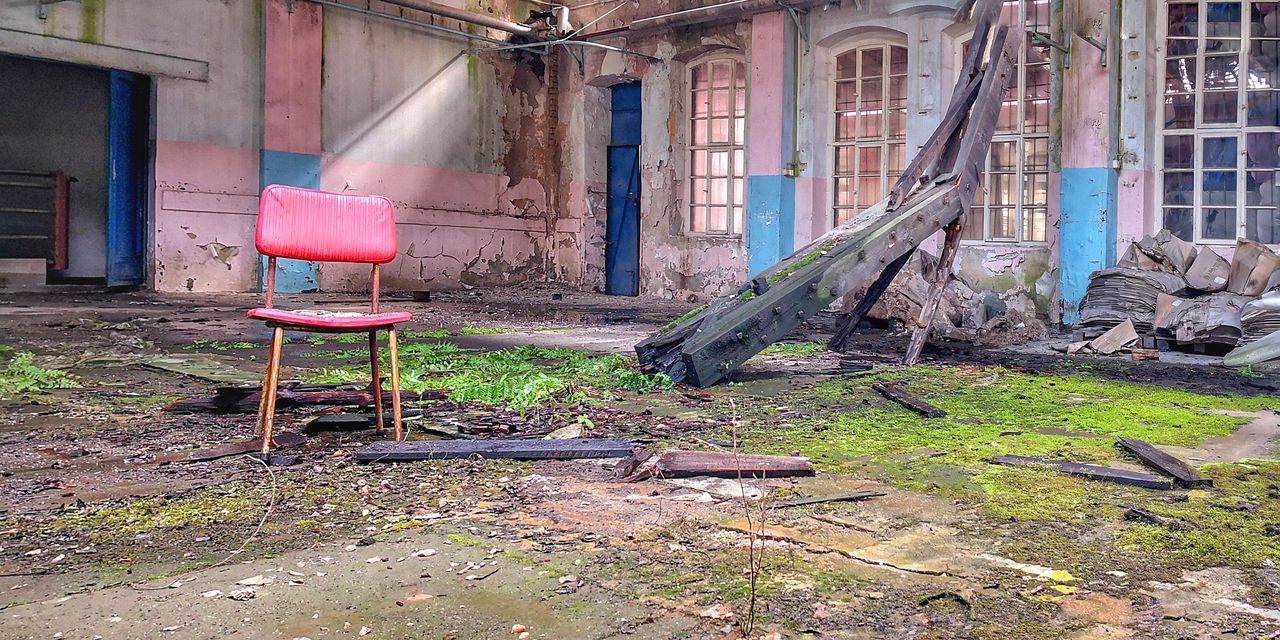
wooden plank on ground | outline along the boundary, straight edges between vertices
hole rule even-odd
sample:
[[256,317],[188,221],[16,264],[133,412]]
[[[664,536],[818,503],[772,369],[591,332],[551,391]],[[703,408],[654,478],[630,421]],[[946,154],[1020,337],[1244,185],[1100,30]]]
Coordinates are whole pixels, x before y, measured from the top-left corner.
[[815,475],[811,461],[803,457],[740,454],[731,452],[668,450],[661,454],[653,456],[641,463],[626,480],[637,481],[652,477],[674,478],[703,476],[727,478],[742,478],[751,477],[766,478],[808,476]]
[[1185,462],[1167,453],[1144,441],[1120,436],[1118,443],[1123,449],[1136,457],[1146,466],[1166,475],[1173,477],[1178,485],[1191,488],[1212,485],[1212,481],[1203,477],[1193,468]]
[[1172,489],[1172,480],[1147,473],[1061,460],[1053,460],[1026,456],[1006,455],[993,458],[991,462],[1001,465],[1055,469],[1062,472],[1083,477],[1088,479],[1115,482],[1121,484],[1156,489]]
[[[182,398],[165,407],[165,411],[180,413],[254,413],[258,411],[261,395],[257,389],[247,388],[224,387],[219,389],[211,396],[201,396]],[[349,391],[295,391],[281,387],[277,395],[277,410],[301,406],[356,406],[371,407],[375,404],[373,395],[369,390]],[[429,390],[420,395],[406,390],[401,392],[402,403],[415,402],[419,400],[443,399],[447,392]],[[390,390],[383,390],[383,406],[390,406],[392,397]]]
[[474,440],[375,442],[355,453],[355,460],[373,462],[412,461],[473,458],[530,460],[598,458],[620,458],[632,455],[635,444],[630,440],[617,438],[609,439],[595,439],[549,440]]
[[[187,462],[202,462],[242,454],[260,452],[262,447],[262,437],[256,437],[223,444],[190,452],[182,461]],[[299,433],[291,431],[283,431],[274,434],[272,440],[276,448],[282,448],[298,445],[306,441],[306,437]]]
[[945,411],[917,398],[900,387],[897,383],[889,382],[877,382],[872,384],[872,388],[884,396],[911,410],[927,417],[936,418],[947,417]]
[[777,504],[778,507],[792,507],[833,502],[858,502],[874,498],[886,496],[884,492],[868,491],[858,491],[852,493],[827,496],[821,496],[795,499]]

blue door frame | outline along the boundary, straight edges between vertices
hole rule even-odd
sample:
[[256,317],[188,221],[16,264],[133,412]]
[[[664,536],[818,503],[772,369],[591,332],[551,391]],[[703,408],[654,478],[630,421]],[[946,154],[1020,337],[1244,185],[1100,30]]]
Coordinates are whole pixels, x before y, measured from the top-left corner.
[[122,71],[111,71],[109,85],[108,130],[108,198],[106,256],[106,281],[108,286],[125,286],[142,284],[145,279],[147,187],[149,181],[150,135],[150,81],[146,76]]
[[635,296],[639,294],[640,174],[639,149],[641,134],[641,94],[639,82],[613,86],[611,100],[611,135],[608,149],[607,182],[607,216],[605,256],[606,294]]

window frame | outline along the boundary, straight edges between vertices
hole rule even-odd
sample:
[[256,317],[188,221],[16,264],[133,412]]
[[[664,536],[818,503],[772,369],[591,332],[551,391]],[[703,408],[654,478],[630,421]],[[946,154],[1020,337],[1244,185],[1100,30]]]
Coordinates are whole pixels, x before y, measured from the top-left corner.
[[[826,112],[830,120],[827,155],[830,169],[827,179],[831,194],[827,209],[828,229],[841,225],[839,214],[841,210],[852,210],[851,219],[860,213],[857,201],[851,205],[839,205],[838,179],[843,178],[853,179],[856,194],[857,181],[861,177],[859,151],[864,148],[878,148],[880,152],[881,201],[886,195],[897,177],[890,178],[890,146],[900,146],[902,155],[901,163],[904,170],[912,154],[907,147],[908,131],[910,126],[911,55],[907,40],[894,36],[897,32],[884,32],[846,42],[843,47],[832,50],[829,58],[830,72],[825,80],[830,94]],[[884,53],[882,60],[884,72],[878,77],[884,80],[882,91],[882,135],[878,138],[839,140],[840,117],[838,85],[841,81],[838,70],[838,59],[853,52],[858,67],[853,78],[855,82],[862,82],[860,51],[880,48]],[[892,60],[892,51],[894,47],[903,49],[906,55],[905,92],[903,99],[904,118],[902,136],[898,138],[889,136],[889,122]],[[853,173],[843,174],[839,172],[838,154],[841,148],[853,148],[855,167]]]
[[[742,240],[745,236],[747,184],[747,118],[750,96],[750,72],[743,55],[724,51],[716,51],[696,58],[684,64],[683,93],[684,115],[683,119],[685,178],[687,185],[683,190],[682,214],[687,236]],[[695,109],[693,76],[696,69],[705,66],[709,75],[712,63],[728,62],[730,70],[730,101],[729,130],[731,137],[730,143],[711,143],[710,138],[711,123],[710,104],[711,88],[706,89],[708,96],[707,108],[708,138],[704,144],[694,144],[693,127]],[[728,151],[727,175],[729,182],[726,208],[726,230],[711,230],[710,182],[702,202],[697,202],[694,193],[699,179],[711,180],[712,153]],[[742,68],[743,111],[741,116],[735,115],[735,106],[737,71],[739,64]],[[706,151],[707,157],[703,175],[694,173],[694,154],[699,151]],[[699,206],[704,207],[704,230],[696,230],[694,223],[695,209]],[[740,137],[734,123],[740,117],[742,121],[742,129]],[[742,185],[740,195],[734,188],[738,180]],[[742,162],[734,162],[737,155],[742,157]],[[735,209],[741,209],[740,219],[735,213]]]
[[[1042,247],[1048,245],[1050,237],[1049,211],[1053,202],[1050,188],[1052,172],[1046,159],[1043,170],[1028,171],[1027,144],[1029,140],[1043,140],[1047,155],[1051,134],[1047,122],[1044,131],[1026,132],[1028,99],[1027,92],[1027,48],[1032,46],[1029,37],[1019,53],[1016,69],[1016,86],[1012,88],[1016,99],[1016,112],[1017,131],[1000,131],[998,121],[989,144],[1014,143],[1015,164],[1013,173],[1001,170],[1001,174],[1012,175],[1017,195],[1013,210],[1013,237],[994,237],[991,232],[991,218],[992,206],[987,178],[991,173],[992,153],[990,148],[984,159],[977,192],[970,211],[964,216],[964,229],[961,243],[1009,246]],[[1027,175],[1045,175],[1045,201],[1043,205],[1028,205],[1025,201]],[[1026,240],[1027,213],[1036,210],[1042,211],[1043,240]],[[1028,0],[1019,0],[1017,24],[1024,30],[1028,30]],[[965,48],[972,40],[971,33],[968,39],[960,40],[956,49],[956,69],[962,69]],[[970,237],[975,217],[980,221],[980,237]],[[1043,66],[1052,74],[1052,60],[1046,53],[1044,62],[1035,65]],[[1048,106],[1047,113],[1052,111],[1051,96],[1044,100]],[[1007,208],[1003,205],[994,208]]]
[[[1154,167],[1156,175],[1154,196],[1155,222],[1162,228],[1166,226],[1166,211],[1172,209],[1190,209],[1192,217],[1192,243],[1201,245],[1230,247],[1249,236],[1247,227],[1251,210],[1263,211],[1277,208],[1248,204],[1248,173],[1266,172],[1267,168],[1248,168],[1248,134],[1265,133],[1280,135],[1280,125],[1249,125],[1248,120],[1248,74],[1250,45],[1254,42],[1277,40],[1273,38],[1254,40],[1252,32],[1251,0],[1227,0],[1239,4],[1241,9],[1239,37],[1208,36],[1205,28],[1210,0],[1182,1],[1158,0],[1161,5],[1157,13],[1158,57],[1156,67],[1158,92],[1153,109],[1157,124]],[[1238,39],[1237,69],[1243,71],[1235,89],[1237,103],[1235,123],[1204,122],[1205,94],[1227,91],[1206,91],[1204,79],[1206,52],[1204,42],[1209,39]],[[1166,126],[1165,103],[1167,96],[1187,94],[1167,92],[1165,74],[1170,60],[1191,59],[1196,64],[1194,88],[1189,94],[1196,97],[1191,129],[1171,129]],[[1197,9],[1196,49],[1194,57],[1180,56],[1169,58],[1169,9],[1171,4],[1194,4]],[[1203,177],[1206,171],[1235,172],[1235,203],[1230,205],[1204,205]],[[1205,138],[1233,138],[1237,147],[1235,167],[1205,167],[1203,152]],[[1205,209],[1233,209],[1235,213],[1235,233],[1231,238],[1212,238],[1204,236],[1203,214]],[[1177,205],[1164,203],[1167,173],[1192,175],[1191,204]],[[1166,139],[1174,136],[1190,136],[1192,140],[1192,161],[1190,167],[1166,167]],[[1280,167],[1273,167],[1273,185],[1280,183]],[[1271,242],[1270,246],[1280,246],[1280,242]],[[1272,92],[1280,92],[1280,87],[1274,87]]]

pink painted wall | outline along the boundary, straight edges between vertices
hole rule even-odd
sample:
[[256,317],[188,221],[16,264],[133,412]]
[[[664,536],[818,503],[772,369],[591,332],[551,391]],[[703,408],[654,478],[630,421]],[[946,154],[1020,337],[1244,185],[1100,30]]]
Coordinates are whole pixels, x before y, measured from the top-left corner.
[[306,2],[295,2],[290,12],[287,0],[265,0],[264,122],[263,143],[269,149],[294,153],[319,154],[321,144],[321,68],[323,56],[322,45],[322,6]]
[[156,143],[154,243],[155,288],[162,291],[245,291],[255,289],[257,280],[257,255],[253,243],[259,188],[259,155],[257,150],[231,146],[160,139]]
[[782,141],[778,123],[783,122],[783,88],[780,76],[779,61],[784,60],[784,20],[791,19],[781,11],[755,15],[751,21],[751,29],[747,115],[748,175],[764,176],[782,175]]

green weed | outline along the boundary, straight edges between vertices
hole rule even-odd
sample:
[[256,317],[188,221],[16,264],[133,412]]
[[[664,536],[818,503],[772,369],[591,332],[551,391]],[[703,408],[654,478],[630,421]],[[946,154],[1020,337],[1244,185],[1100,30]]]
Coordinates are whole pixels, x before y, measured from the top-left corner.
[[[39,393],[49,389],[66,388],[77,388],[81,386],[73,376],[64,371],[44,368],[34,364],[34,354],[24,351],[15,354],[0,372],[0,398],[11,398],[24,394]],[[3,352],[12,351],[7,346]]]

